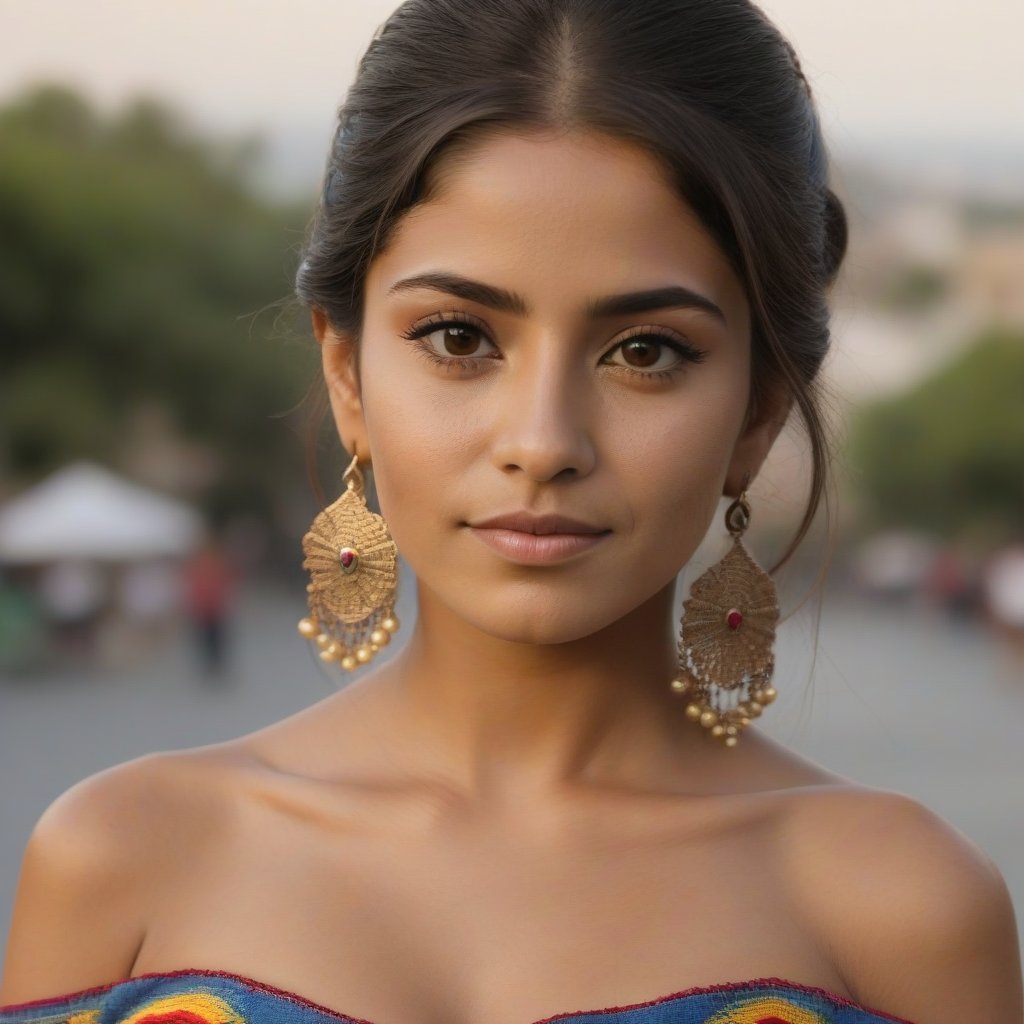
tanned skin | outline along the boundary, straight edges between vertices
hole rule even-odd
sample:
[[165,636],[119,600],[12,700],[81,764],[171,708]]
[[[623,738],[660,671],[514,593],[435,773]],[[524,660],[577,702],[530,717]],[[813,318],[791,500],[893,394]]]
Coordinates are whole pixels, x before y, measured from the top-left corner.
[[[313,314],[340,443],[373,465],[383,515],[417,578],[419,611],[401,654],[306,711],[231,742],[141,758],[88,778],[46,810],[25,852],[0,1004],[41,998],[150,972],[206,967],[256,978],[377,1024],[524,1024],[559,1013],[639,1002],[692,987],[773,976],[826,989],[920,1024],[1022,1021],[1020,961],[1011,902],[996,866],[960,833],[908,796],[858,785],[792,753],[752,725],[730,751],[685,718],[669,684],[675,670],[674,580],[747,475],[754,480],[790,409],[783,398],[750,408],[750,309],[731,267],[650,154],[595,133],[534,134],[493,133],[437,171],[428,200],[408,214],[369,270],[359,342]],[[514,510],[570,515],[611,531],[598,545],[555,565],[520,565],[483,544],[470,524]],[[706,301],[596,317],[590,308],[604,298],[681,287]],[[413,341],[402,335],[444,319],[463,322]]]

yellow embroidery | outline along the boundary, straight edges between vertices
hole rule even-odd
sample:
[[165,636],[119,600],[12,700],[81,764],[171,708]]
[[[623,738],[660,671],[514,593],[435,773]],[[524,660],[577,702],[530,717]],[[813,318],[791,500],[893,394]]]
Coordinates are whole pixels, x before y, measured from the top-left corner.
[[827,1019],[817,1012],[801,1007],[788,1000],[773,996],[745,999],[718,1012],[708,1019],[704,1024],[828,1024]]
[[70,1015],[67,1019],[66,1024],[99,1024],[100,1018],[98,1010],[87,1010]]
[[245,1024],[244,1019],[225,1000],[208,993],[184,992],[155,999],[138,1008],[131,1014],[117,1024]]

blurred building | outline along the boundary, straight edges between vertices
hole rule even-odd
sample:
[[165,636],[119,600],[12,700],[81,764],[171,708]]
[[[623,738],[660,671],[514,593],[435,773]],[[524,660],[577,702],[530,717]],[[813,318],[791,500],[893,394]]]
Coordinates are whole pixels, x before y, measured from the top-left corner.
[[964,239],[962,247],[955,260],[953,301],[967,309],[981,321],[1000,327],[1024,327],[1024,223],[1014,227],[1009,225],[981,231]]
[[[932,180],[902,180],[872,167],[847,167],[840,170],[841,192],[850,222],[850,250],[833,294],[833,344],[822,373],[829,393],[826,415],[840,442],[852,410],[870,400],[907,391],[961,353],[990,327],[1024,328],[1024,183],[992,192],[952,174],[936,174]],[[762,498],[756,517],[773,531],[792,529],[802,509],[808,483],[807,445],[795,425],[782,434],[757,482],[755,496]],[[852,487],[838,508],[843,519],[857,519],[856,489]]]

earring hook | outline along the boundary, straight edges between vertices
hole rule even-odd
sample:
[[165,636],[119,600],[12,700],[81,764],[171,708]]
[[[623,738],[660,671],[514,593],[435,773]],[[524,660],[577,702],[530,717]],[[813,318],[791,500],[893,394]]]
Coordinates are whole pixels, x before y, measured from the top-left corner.
[[732,501],[725,514],[725,524],[730,534],[734,537],[741,537],[749,525],[751,516],[751,509],[746,497],[746,491],[750,481],[751,474],[748,470],[744,476],[743,482],[739,496]]
[[363,478],[358,466],[358,453],[356,452],[348,466],[343,472],[342,477],[347,489],[355,492],[360,496],[364,494]]

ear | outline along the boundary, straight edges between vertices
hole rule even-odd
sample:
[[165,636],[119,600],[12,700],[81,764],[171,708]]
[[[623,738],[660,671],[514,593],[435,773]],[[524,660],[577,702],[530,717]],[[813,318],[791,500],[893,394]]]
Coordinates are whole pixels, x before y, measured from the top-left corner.
[[358,454],[361,462],[369,462],[369,445],[360,392],[356,342],[354,338],[335,330],[321,310],[314,309],[311,314],[313,331],[321,350],[324,376],[334,420],[342,446],[351,455]]
[[749,473],[748,487],[756,478],[765,459],[786,422],[793,403],[792,396],[784,385],[780,384],[766,394],[757,408],[751,407],[744,427],[735,444],[724,486],[723,493],[729,497],[738,497],[744,488],[744,479]]

